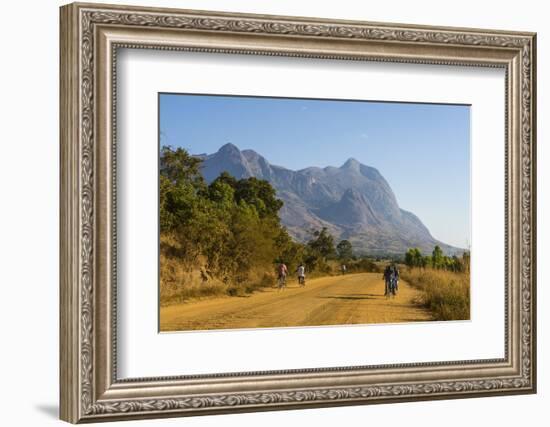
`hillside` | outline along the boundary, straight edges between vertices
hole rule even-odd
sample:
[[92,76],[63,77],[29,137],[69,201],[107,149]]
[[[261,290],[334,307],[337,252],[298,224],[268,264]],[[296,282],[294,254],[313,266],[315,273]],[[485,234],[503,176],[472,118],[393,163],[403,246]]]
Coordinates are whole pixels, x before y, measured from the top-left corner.
[[302,242],[311,238],[309,231],[313,228],[327,227],[336,239],[349,239],[358,253],[379,254],[404,254],[408,248],[415,247],[426,253],[430,253],[435,245],[439,245],[447,255],[451,255],[462,252],[462,249],[456,248],[436,240],[416,215],[400,208],[392,189],[382,175],[375,168],[364,165],[354,159],[349,159],[340,167],[312,167],[295,171],[271,164],[263,156],[252,150],[239,150],[234,144],[225,144],[216,153],[196,156],[202,158],[201,173],[209,184],[225,170],[238,179],[252,177],[268,180],[277,192],[277,196],[285,203],[280,212],[281,222],[295,239]]

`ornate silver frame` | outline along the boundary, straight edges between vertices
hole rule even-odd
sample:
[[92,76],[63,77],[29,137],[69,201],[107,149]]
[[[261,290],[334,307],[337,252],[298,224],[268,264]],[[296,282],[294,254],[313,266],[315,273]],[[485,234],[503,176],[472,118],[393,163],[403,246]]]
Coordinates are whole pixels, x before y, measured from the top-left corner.
[[[536,35],[532,33],[361,22],[89,4],[73,4],[61,7],[61,34],[60,133],[61,137],[60,300],[60,417],[72,423],[99,421],[360,404],[527,393],[536,392],[536,294],[535,69]],[[505,355],[504,359],[244,373],[165,378],[116,379],[116,214],[115,203],[116,57],[118,47],[324,58],[499,67],[506,69],[506,177],[506,308]]]

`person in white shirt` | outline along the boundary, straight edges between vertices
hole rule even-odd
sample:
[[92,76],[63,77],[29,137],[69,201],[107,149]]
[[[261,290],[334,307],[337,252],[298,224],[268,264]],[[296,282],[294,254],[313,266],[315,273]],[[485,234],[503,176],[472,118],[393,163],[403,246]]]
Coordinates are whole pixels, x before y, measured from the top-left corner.
[[305,286],[305,266],[302,264],[300,264],[297,269],[296,272],[297,272],[298,280],[299,285],[304,286]]

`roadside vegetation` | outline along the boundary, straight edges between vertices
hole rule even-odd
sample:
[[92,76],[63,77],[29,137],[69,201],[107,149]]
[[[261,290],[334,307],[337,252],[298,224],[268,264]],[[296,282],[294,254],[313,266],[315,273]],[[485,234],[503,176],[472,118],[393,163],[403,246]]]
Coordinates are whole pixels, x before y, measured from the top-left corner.
[[465,251],[461,257],[455,256],[451,257],[445,256],[437,245],[430,256],[423,256],[417,248],[409,249],[405,257],[406,266],[401,273],[401,277],[413,286],[422,291],[422,301],[418,301],[432,311],[435,320],[470,320],[470,253]]
[[[254,178],[236,179],[225,172],[208,185],[200,173],[201,159],[190,155],[183,149],[164,146],[160,152],[160,305],[176,304],[189,299],[223,295],[244,296],[262,288],[274,286],[276,281],[276,266],[282,262],[286,263],[291,278],[301,262],[305,264],[307,278],[341,274],[341,265],[346,264],[347,273],[370,272],[381,273],[388,260],[355,256],[352,244],[347,239],[337,242],[327,229],[310,230],[310,239],[304,243],[295,242],[281,223],[278,214],[284,203],[276,197],[276,191],[267,181]],[[465,253],[462,257],[447,257],[437,246],[430,256],[425,256],[416,248],[410,249],[400,261],[408,266],[402,269],[402,278],[422,291],[422,304],[429,308],[437,320],[469,319],[469,254]]]
[[345,262],[349,272],[362,271],[379,271],[371,260],[354,258],[352,244],[346,240],[336,243],[327,229],[311,230],[311,239],[303,244],[294,241],[280,222],[278,213],[284,203],[276,197],[275,189],[267,181],[254,178],[236,179],[227,173],[223,173],[208,185],[200,173],[201,159],[190,155],[185,149],[166,147],[161,148],[160,165],[160,293],[161,305],[178,303],[191,298],[220,295],[242,296],[261,288],[275,285],[275,266],[282,261],[286,264],[291,276],[301,262],[305,264],[308,277],[335,274],[339,271],[339,265]]

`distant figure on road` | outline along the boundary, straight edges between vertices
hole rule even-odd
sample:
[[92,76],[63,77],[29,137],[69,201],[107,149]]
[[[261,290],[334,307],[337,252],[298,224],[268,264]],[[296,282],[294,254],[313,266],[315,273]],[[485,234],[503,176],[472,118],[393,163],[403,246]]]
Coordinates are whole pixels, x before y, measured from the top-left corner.
[[288,273],[288,269],[284,262],[282,262],[278,265],[277,269],[278,273],[278,284],[279,290],[285,288],[286,286],[286,277]]
[[389,296],[390,294],[395,296],[396,292],[396,284],[397,280],[398,272],[397,268],[393,265],[388,265],[385,269],[383,274],[383,278],[385,282],[385,291],[384,295]]
[[396,293],[398,290],[398,286],[400,275],[399,270],[396,264],[393,264],[393,270],[394,288]]
[[347,268],[345,264],[343,264],[342,263],[341,268],[342,275],[345,275],[347,270]]
[[296,271],[298,277],[298,281],[299,285],[304,286],[305,286],[305,267],[301,262]]
[[385,283],[385,290],[384,295],[387,296],[389,292],[390,283],[391,279],[391,274],[390,267],[389,265],[385,267],[383,274],[383,279]]

